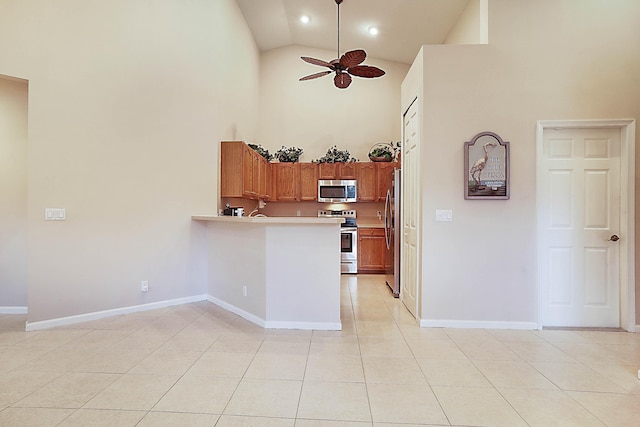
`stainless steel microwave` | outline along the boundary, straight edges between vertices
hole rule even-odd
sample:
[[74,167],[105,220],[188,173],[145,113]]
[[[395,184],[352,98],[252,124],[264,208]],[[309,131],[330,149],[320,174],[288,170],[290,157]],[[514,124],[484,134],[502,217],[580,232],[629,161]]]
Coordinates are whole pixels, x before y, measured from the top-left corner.
[[339,203],[344,203],[357,202],[357,189],[356,180],[318,180],[318,202]]

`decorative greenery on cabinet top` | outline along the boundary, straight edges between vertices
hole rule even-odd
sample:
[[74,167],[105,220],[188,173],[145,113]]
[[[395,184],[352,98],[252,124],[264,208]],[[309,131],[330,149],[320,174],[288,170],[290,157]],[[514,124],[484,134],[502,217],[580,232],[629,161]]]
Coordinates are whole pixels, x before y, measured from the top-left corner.
[[[304,149],[295,146],[289,147],[283,146],[273,154],[272,154],[265,148],[258,144],[248,143],[248,146],[270,162],[276,159],[280,162],[294,163],[299,161]],[[378,162],[390,162],[399,158],[401,144],[400,140],[396,142],[392,141],[388,143],[382,142],[374,144],[370,149],[368,156],[371,161]],[[341,163],[360,162],[357,158],[353,157],[347,149],[339,149],[335,145],[328,149],[325,155],[310,162],[318,164],[325,163]]]
[[275,157],[281,162],[287,162],[292,163],[298,161],[303,152],[303,148],[293,147],[288,147],[282,146],[277,152],[276,150]]
[[260,145],[258,144],[253,144],[249,143],[248,146],[257,152],[261,155],[269,162],[275,157],[266,149]]
[[356,158],[352,157],[348,150],[341,150],[334,146],[328,149],[326,155],[318,159],[311,161],[314,163],[339,163],[354,162],[358,161]]
[[394,142],[392,141],[388,143],[384,142],[378,143],[372,146],[368,155],[370,160],[380,162],[389,162],[395,159],[400,150],[401,145],[400,141]]

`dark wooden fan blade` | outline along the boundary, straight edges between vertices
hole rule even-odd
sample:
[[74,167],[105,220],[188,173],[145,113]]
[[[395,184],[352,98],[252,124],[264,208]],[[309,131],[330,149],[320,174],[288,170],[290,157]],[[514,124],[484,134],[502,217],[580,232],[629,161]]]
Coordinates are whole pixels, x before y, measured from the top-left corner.
[[351,74],[355,76],[367,78],[373,78],[383,76],[386,72],[374,66],[359,65],[361,66],[350,67],[347,71]]
[[337,88],[344,89],[348,87],[351,83],[352,79],[350,75],[346,73],[342,72],[338,72],[334,78],[334,83]]
[[326,71],[324,71],[309,75],[303,77],[298,80],[301,81],[309,80],[321,77],[331,73],[333,71],[328,70]]
[[366,52],[361,49],[353,50],[345,53],[340,59],[340,63],[346,68],[352,67],[356,66],[361,63],[366,59]]
[[334,68],[330,63],[319,59],[308,57],[301,57],[302,60],[306,62],[314,65],[323,66],[330,68],[333,70]]

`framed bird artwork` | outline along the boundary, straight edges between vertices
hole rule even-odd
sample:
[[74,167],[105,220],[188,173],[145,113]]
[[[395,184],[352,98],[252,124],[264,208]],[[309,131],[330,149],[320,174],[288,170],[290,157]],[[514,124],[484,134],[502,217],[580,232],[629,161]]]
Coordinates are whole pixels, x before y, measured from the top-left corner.
[[504,140],[495,133],[486,131],[477,134],[469,141],[464,144],[465,161],[464,194],[464,199],[489,199],[500,200],[509,199],[510,195],[509,186],[509,142]]

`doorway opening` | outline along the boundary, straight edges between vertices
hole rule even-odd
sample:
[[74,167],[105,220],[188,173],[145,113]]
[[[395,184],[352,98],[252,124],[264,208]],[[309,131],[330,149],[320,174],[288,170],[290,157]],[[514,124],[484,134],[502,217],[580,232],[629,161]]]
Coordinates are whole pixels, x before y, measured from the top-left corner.
[[28,113],[28,81],[0,74],[0,198],[3,208],[0,212],[0,270],[0,314],[27,314],[27,236],[27,199]]

